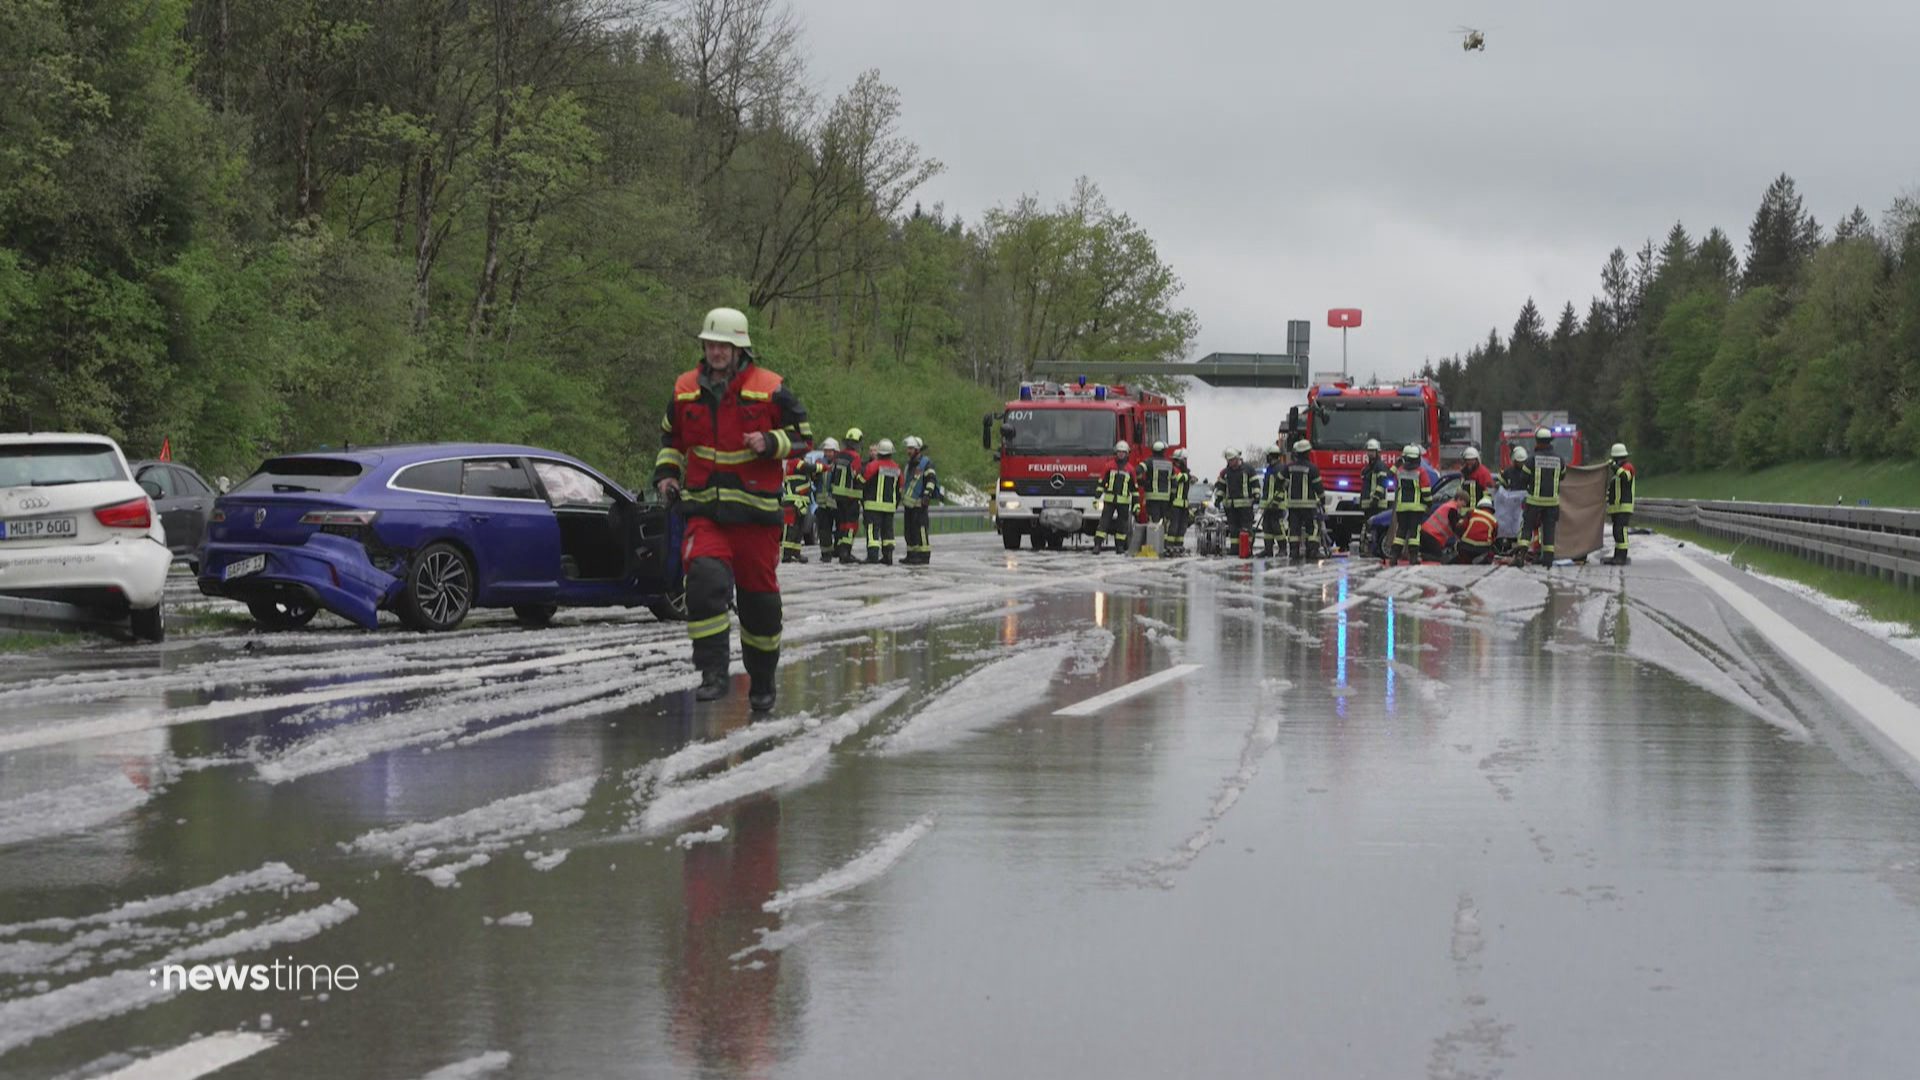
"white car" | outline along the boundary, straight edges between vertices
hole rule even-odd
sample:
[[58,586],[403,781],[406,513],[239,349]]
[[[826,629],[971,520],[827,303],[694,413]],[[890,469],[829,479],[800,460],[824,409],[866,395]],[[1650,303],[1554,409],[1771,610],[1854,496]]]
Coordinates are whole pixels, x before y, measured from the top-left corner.
[[165,627],[162,600],[171,557],[159,515],[134,477],[120,446],[106,436],[69,434],[0,434],[0,596],[74,604],[116,619],[128,618],[135,638],[156,642],[164,639]]

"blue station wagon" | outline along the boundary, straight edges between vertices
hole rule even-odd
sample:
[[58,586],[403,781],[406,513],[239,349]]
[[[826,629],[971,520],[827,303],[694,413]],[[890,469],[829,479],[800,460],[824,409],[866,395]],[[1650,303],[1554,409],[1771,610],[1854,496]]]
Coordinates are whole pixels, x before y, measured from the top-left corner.
[[511,608],[524,624],[544,625],[560,607],[647,607],[662,619],[684,618],[677,520],[662,503],[643,501],[580,460],[547,449],[493,444],[441,444],[360,448],[275,457],[216,501],[198,557],[201,593],[245,602],[257,623],[272,630],[305,626],[321,608],[373,629],[381,610],[391,610],[412,630],[441,631],[455,629],[474,608]]

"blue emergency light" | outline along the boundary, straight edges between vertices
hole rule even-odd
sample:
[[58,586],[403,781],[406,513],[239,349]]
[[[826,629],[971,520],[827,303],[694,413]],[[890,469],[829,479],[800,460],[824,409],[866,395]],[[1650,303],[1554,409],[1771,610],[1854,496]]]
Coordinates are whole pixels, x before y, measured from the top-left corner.
[[1319,395],[1323,397],[1330,396],[1339,396],[1344,392],[1338,387],[1321,386],[1319,389]]
[[1337,485],[1341,488],[1346,488],[1350,486],[1349,481],[1345,478],[1337,480]]
[[1031,401],[1033,398],[1033,389],[1031,384],[1025,383],[1020,385],[1019,394],[1019,398],[1023,401]]
[[1419,396],[1423,390],[1419,387],[1411,386],[1403,386],[1398,388],[1397,393],[1402,396]]
[[1084,373],[1078,376],[1078,385],[1083,388],[1087,385],[1087,377]]
[[1094,396],[1097,401],[1105,401],[1107,397],[1107,387],[1104,385],[1096,385],[1094,392]]

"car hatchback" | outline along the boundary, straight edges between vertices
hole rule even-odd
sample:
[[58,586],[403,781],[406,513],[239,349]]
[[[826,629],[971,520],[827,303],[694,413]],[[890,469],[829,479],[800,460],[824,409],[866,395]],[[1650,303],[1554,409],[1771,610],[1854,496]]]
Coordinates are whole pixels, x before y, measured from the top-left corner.
[[302,626],[323,608],[370,629],[386,609],[415,631],[451,631],[475,608],[511,608],[523,623],[545,624],[559,607],[646,606],[662,619],[680,616],[678,546],[667,507],[641,501],[586,464],[552,450],[491,444],[441,444],[313,453],[272,458],[216,502],[199,556],[201,592],[244,601],[258,623],[275,630]]
[[75,605],[111,619],[128,619],[135,638],[159,642],[166,635],[162,596],[172,556],[158,515],[145,492],[138,485],[118,444],[105,436],[74,434],[0,434],[0,595]]

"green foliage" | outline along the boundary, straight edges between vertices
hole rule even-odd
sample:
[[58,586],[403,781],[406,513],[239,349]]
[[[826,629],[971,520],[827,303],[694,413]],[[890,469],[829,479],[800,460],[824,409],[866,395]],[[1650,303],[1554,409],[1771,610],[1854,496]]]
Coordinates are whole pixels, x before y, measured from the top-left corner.
[[1675,539],[1725,554],[1731,554],[1734,565],[1773,577],[1787,579],[1810,587],[1828,596],[1855,604],[1871,619],[1904,625],[1910,634],[1920,635],[1920,594],[1896,584],[1851,571],[1825,567],[1795,554],[1770,550],[1751,543],[1739,543],[1693,529],[1661,525],[1658,531]]
[[1664,472],[1695,472],[1727,467],[1750,470],[1800,460],[1920,456],[1920,197],[1898,199],[1877,230],[1857,207],[1826,242],[1788,176],[1771,183],[1751,224],[1745,266],[1740,268],[1725,233],[1715,227],[1696,245],[1678,223],[1657,251],[1650,241],[1631,262],[1621,248],[1610,254],[1585,321],[1570,330],[1565,314],[1544,360],[1535,339],[1536,310],[1529,299],[1510,340],[1491,333],[1486,342],[1429,368],[1459,410],[1569,409],[1594,448],[1620,439],[1630,445],[1650,482]]
[[267,454],[321,445],[451,439],[519,440],[574,451],[635,482],[649,472],[671,378],[696,360],[688,330],[710,306],[748,307],[768,359],[824,418],[928,439],[950,477],[985,481],[993,462],[978,446],[978,423],[1037,358],[1158,359],[1184,354],[1198,329],[1148,235],[1084,180],[1052,210],[1024,197],[970,225],[910,199],[942,167],[901,134],[901,95],[872,70],[816,105],[794,16],[777,0],[511,0],[478,6],[439,0],[9,0],[0,10],[0,330],[0,428],[79,428],[114,435],[141,456],[170,438],[178,455],[210,471],[242,476]]
[[1745,501],[1773,501],[1831,505],[1838,499],[1851,506],[1863,499],[1873,506],[1920,508],[1920,460],[1886,460],[1866,461],[1826,459],[1796,462],[1750,472],[1729,469],[1665,474],[1642,469],[1636,491],[1648,498],[1738,499]]

